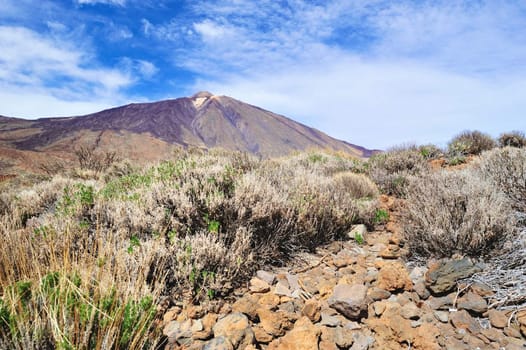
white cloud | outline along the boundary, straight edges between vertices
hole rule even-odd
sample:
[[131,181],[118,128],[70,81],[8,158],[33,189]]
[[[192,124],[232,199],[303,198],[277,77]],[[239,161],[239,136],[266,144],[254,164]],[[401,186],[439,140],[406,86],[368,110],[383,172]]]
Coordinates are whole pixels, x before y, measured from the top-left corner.
[[329,66],[301,65],[293,69],[249,77],[237,77],[220,81],[199,81],[193,90],[205,89],[217,94],[226,94],[284,115],[318,128],[335,137],[372,148],[378,147],[385,148],[391,145],[409,142],[425,143],[432,142],[443,144],[456,133],[465,129],[479,129],[493,134],[514,129],[526,130],[526,121],[522,114],[526,107],[526,81],[520,78],[507,81],[490,82],[423,67],[414,62],[367,62],[351,57],[339,57]]
[[120,96],[108,96],[105,98],[86,98],[82,100],[69,100],[53,96],[46,89],[30,88],[21,88],[2,84],[0,87],[0,101],[2,101],[1,115],[26,118],[31,119],[42,117],[50,117],[65,116],[84,115],[112,107],[121,104],[130,102]]
[[138,68],[139,71],[142,76],[146,78],[150,78],[152,77],[159,72],[159,69],[152,63],[148,61],[144,60],[137,60]]
[[78,3],[82,5],[104,4],[113,5],[123,6],[126,4],[126,0],[77,0]]
[[67,26],[63,23],[55,21],[46,21],[46,24],[49,29],[54,32],[63,32],[67,30]]
[[153,24],[151,22],[144,18],[141,19],[142,30],[145,35],[148,36],[151,34],[153,28]]
[[193,24],[193,27],[196,32],[201,35],[202,39],[206,42],[215,43],[219,40],[223,39],[229,36],[233,36],[235,34],[233,29],[215,22],[206,18],[205,20]]
[[[93,55],[77,47],[73,43],[49,38],[23,27],[0,26],[0,45],[2,52],[0,59],[0,84],[2,92],[2,113],[7,115],[9,111],[23,110],[15,115],[39,115],[53,106],[58,108],[55,114],[67,106],[76,107],[71,110],[77,112],[79,106],[108,106],[111,100],[115,102],[127,99],[120,94],[121,90],[129,86],[134,80],[129,72],[108,68],[100,68],[93,60]],[[21,106],[20,99],[13,96],[16,90],[16,96],[23,96],[27,102]],[[45,105],[49,106],[42,110],[38,109]]]
[[369,147],[382,147],[405,142],[434,142],[443,144],[456,133],[465,129],[478,129],[494,134],[513,129],[526,130],[526,120],[521,113],[526,109],[526,52],[526,20],[523,14],[526,6],[512,1],[470,3],[461,1],[416,2],[410,1],[326,1],[317,5],[299,0],[282,6],[270,1],[221,0],[213,3],[198,3],[204,12],[216,17],[215,22],[232,29],[220,42],[202,39],[201,47],[185,57],[184,66],[202,74],[202,78],[193,86],[194,91],[204,89],[238,98],[315,126],[334,136]]
[[104,68],[86,68],[85,64],[90,55],[75,47],[72,43],[64,42],[57,42],[28,29],[21,27],[0,26],[0,45],[3,49],[0,59],[0,73],[3,78],[2,81],[12,84],[17,84],[21,81],[30,81],[43,84],[50,83],[58,78],[66,79],[66,85],[68,79],[74,80],[79,79],[80,82],[88,83],[109,90],[118,89],[131,83],[131,78],[116,70]]
[[156,75],[159,71],[155,64],[151,62],[146,60],[136,59],[125,57],[120,60],[120,67],[125,71],[127,71],[130,76],[135,76],[137,80],[140,78],[149,79]]

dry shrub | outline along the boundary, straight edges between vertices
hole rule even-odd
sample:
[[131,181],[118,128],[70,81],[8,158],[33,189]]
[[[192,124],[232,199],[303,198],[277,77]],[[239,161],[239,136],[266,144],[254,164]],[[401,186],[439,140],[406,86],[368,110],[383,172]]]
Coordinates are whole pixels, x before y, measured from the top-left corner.
[[506,147],[504,148],[496,149],[483,153],[478,161],[474,166],[479,176],[487,180],[493,188],[500,190],[508,196],[512,203],[514,209],[526,214],[526,149],[522,148]]
[[418,150],[423,157],[427,160],[429,160],[438,159],[444,156],[444,153],[442,149],[441,149],[437,146],[433,144],[429,144],[425,145],[422,145],[418,146]]
[[371,178],[378,186],[383,193],[403,197],[405,194],[407,185],[409,178],[429,171],[429,166],[426,160],[422,155],[420,151],[414,147],[402,147],[392,149],[387,152],[375,155],[369,159],[368,174]]
[[520,148],[526,147],[526,137],[523,131],[512,131],[510,132],[501,134],[498,139],[499,146],[502,147],[508,147],[506,146]]
[[477,155],[485,151],[492,149],[496,147],[496,143],[490,135],[483,133],[479,131],[464,131],[457,135],[449,142],[448,147],[448,155],[450,158],[471,155]]
[[469,171],[457,171],[453,172],[445,170],[424,175],[418,178],[413,178],[408,188],[405,208],[402,218],[405,237],[412,252],[426,256],[449,257],[456,253],[477,256],[489,254],[493,248],[501,246],[515,231],[513,213],[508,201],[498,190]]
[[348,192],[351,197],[356,199],[367,198],[374,198],[378,197],[379,193],[378,187],[376,185],[370,178],[362,174],[357,174],[350,172],[343,172],[335,175],[333,179],[335,186],[343,190]]
[[[354,223],[373,223],[377,192],[375,186],[363,176],[349,173],[353,161],[324,154],[326,161],[301,161],[302,156],[290,159],[261,161],[246,155],[214,151],[180,153],[176,159],[138,170],[124,166],[90,180],[57,176],[50,180],[21,191],[14,189],[1,195],[0,240],[0,290],[18,290],[0,297],[0,312],[6,315],[0,322],[0,346],[17,349],[70,347],[77,348],[153,348],[159,337],[152,325],[152,304],[157,303],[160,293],[179,299],[185,297],[201,300],[223,294],[240,284],[263,263],[279,264],[298,251],[312,249],[319,244],[344,235]],[[53,287],[40,287],[50,277]],[[133,317],[127,311],[134,309]]]
[[75,150],[75,154],[82,170],[90,170],[96,172],[102,172],[106,170],[112,166],[112,164],[118,161],[117,153],[108,151],[104,152],[97,152],[94,147],[82,146]]

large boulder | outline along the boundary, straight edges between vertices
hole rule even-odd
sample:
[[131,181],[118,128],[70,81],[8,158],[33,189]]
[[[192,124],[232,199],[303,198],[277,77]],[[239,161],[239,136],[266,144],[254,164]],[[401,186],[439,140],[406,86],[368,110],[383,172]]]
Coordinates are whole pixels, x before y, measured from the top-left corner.
[[349,285],[347,284],[337,284],[335,287],[331,296],[328,301],[330,307],[336,310],[349,319],[354,320],[359,319],[362,314],[367,311],[369,300],[367,297],[367,293],[368,287],[362,284]]
[[443,294],[449,292],[455,288],[458,280],[472,276],[474,273],[482,271],[481,266],[476,265],[468,258],[462,258],[464,259],[456,260],[442,261],[432,265],[427,272],[425,276],[426,280],[426,286],[435,294]]

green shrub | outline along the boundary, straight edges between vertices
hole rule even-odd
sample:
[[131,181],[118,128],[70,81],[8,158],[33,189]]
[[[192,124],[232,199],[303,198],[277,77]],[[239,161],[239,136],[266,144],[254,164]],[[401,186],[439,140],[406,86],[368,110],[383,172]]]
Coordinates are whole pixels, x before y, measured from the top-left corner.
[[431,144],[426,144],[428,145],[424,145],[418,146],[418,150],[424,159],[428,160],[437,159],[438,159],[444,156],[443,152],[440,148],[435,145]]
[[504,133],[499,136],[498,141],[500,147],[508,147],[506,146],[520,148],[526,147],[526,137],[524,133],[525,132],[517,131],[511,131],[513,132]]
[[378,186],[382,193],[403,197],[405,194],[407,184],[409,178],[429,171],[429,166],[426,160],[421,153],[416,147],[411,147],[407,148],[398,148],[390,150],[386,152],[375,155],[368,160],[368,174],[371,178]]
[[407,192],[407,197],[402,218],[402,224],[405,238],[411,250],[415,253],[426,256],[449,257],[456,253],[466,255],[478,256],[489,254],[493,248],[499,248],[509,237],[513,237],[515,230],[514,216],[509,203],[503,194],[491,185],[469,171],[451,171],[443,170],[412,179]]
[[374,222],[376,224],[384,224],[388,222],[390,217],[388,211],[383,209],[377,209],[375,213]]
[[484,151],[489,150],[496,147],[496,143],[491,136],[483,133],[479,131],[465,131],[455,136],[449,143],[448,146],[448,157],[454,157],[472,155],[478,155]]

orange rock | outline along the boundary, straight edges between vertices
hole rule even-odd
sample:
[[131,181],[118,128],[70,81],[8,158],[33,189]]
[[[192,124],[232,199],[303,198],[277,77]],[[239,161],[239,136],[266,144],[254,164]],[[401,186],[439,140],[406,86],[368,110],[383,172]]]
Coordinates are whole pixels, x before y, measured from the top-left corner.
[[258,325],[259,326],[255,326],[252,328],[255,336],[256,341],[259,343],[270,343],[274,338],[274,337],[266,332],[262,327]]
[[506,327],[508,324],[508,317],[505,312],[496,310],[492,309],[488,311],[488,317],[490,322],[493,327],[502,329]]
[[317,322],[319,321],[321,317],[320,310],[321,308],[319,303],[315,300],[307,300],[301,312],[303,316],[307,316],[312,322]]
[[292,327],[292,323],[286,312],[282,311],[273,312],[264,308],[260,308],[257,310],[257,314],[260,320],[260,326],[270,335],[274,337],[278,337],[284,335],[286,331]]
[[271,310],[276,308],[280,303],[280,297],[276,295],[273,293],[268,293],[263,295],[262,295],[257,302],[260,307],[266,308]]
[[321,331],[319,328],[312,324],[310,320],[306,317],[301,317],[296,323],[293,329],[289,332],[277,342],[273,342],[273,347],[270,346],[266,349],[273,350],[271,349],[282,350],[318,350],[318,342]]
[[405,266],[400,262],[396,261],[386,263],[380,270],[378,274],[377,283],[377,287],[392,292],[401,290],[412,291],[413,285],[408,272]]

